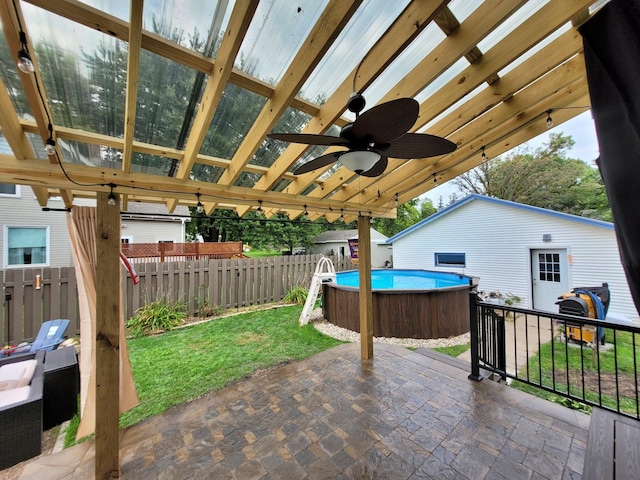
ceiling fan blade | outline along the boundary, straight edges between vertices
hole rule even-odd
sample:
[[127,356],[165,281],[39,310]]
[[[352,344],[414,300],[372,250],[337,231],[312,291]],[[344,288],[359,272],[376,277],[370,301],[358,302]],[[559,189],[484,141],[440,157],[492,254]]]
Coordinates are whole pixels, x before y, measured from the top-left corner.
[[428,134],[406,133],[406,134],[392,141],[390,147],[382,151],[386,156],[401,159],[407,159],[431,157],[446,154],[452,152],[457,148],[456,144],[444,138]]
[[360,174],[361,176],[370,177],[376,177],[381,175],[385,170],[388,165],[388,160],[386,156],[381,156],[381,157],[372,168],[367,171]]
[[419,111],[419,105],[417,101],[411,98],[402,98],[378,105],[364,112],[353,122],[352,133],[356,139],[361,140],[367,143],[388,143],[406,133],[415,123],[418,117]]
[[313,145],[332,146],[349,146],[350,142],[342,138],[329,135],[311,134],[289,133],[272,133],[267,135],[267,137],[287,142]]
[[292,172],[296,175],[307,173],[330,164],[336,162],[341,154],[345,152],[342,151],[340,152],[335,152],[323,155],[307,162],[297,168]]

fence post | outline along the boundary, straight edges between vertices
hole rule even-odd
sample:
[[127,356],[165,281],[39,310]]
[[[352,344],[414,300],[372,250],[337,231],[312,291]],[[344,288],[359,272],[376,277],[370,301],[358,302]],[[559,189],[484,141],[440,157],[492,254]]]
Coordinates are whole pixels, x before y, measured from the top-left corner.
[[476,290],[472,290],[469,295],[470,330],[471,350],[471,372],[468,378],[475,381],[480,381],[484,378],[480,375],[479,366],[479,353],[478,349],[479,343],[477,305],[476,307],[477,294]]

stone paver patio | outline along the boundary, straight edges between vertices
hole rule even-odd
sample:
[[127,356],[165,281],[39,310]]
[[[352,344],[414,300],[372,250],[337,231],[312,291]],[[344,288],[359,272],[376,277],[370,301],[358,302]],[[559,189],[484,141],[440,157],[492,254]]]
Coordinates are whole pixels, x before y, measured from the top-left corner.
[[[344,344],[307,359],[276,368],[172,410],[121,431],[121,475],[125,479],[353,479],[581,479],[590,417],[487,380],[478,383],[468,380],[469,364],[425,349],[413,352],[397,346],[375,344],[375,359],[362,362],[359,357],[359,344]],[[93,444],[89,442],[28,464],[21,478],[42,480],[92,478],[94,463]]]

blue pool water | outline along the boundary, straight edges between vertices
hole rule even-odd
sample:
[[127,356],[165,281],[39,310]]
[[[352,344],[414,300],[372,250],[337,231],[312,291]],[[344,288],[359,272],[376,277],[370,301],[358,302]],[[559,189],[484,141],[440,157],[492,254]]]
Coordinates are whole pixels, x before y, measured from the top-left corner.
[[[386,269],[382,270],[372,270],[372,289],[405,290],[423,290],[436,289],[455,286],[469,285],[470,281],[470,277],[453,273],[429,271],[423,270],[401,270]],[[355,269],[354,271],[342,272],[337,273],[336,278],[336,284],[344,286],[355,287],[359,287],[359,272]]]

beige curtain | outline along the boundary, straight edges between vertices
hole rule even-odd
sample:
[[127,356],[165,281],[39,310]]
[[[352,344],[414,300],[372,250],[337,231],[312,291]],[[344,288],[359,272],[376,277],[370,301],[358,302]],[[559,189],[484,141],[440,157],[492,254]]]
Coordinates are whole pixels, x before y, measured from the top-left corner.
[[[76,438],[79,439],[94,432],[95,428],[95,334],[96,292],[95,272],[96,258],[95,238],[97,223],[96,208],[73,206],[71,212],[68,216],[68,227],[72,249],[77,281],[79,301],[81,347],[80,356],[81,394],[81,419]],[[133,378],[126,343],[124,323],[124,313],[121,291],[120,306],[120,370],[119,401],[120,414],[140,404]]]

